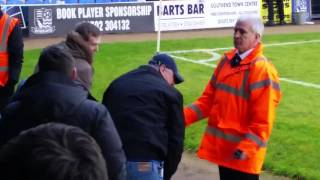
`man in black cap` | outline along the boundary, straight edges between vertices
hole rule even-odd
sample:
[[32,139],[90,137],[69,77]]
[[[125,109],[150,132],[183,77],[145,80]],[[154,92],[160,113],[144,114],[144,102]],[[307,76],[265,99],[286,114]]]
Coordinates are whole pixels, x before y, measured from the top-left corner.
[[127,159],[127,179],[134,180],[169,180],[175,172],[180,161],[183,150],[184,129],[183,110],[183,98],[179,91],[173,86],[184,81],[178,72],[177,67],[173,58],[166,54],[157,54],[151,59],[147,65],[143,65],[125,74],[114,80],[104,93],[103,103],[108,108],[110,112],[123,143]]

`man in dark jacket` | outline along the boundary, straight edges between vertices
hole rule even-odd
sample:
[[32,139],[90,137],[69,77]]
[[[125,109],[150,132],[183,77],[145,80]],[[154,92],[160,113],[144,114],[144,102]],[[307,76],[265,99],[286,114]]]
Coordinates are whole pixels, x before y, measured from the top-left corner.
[[[0,74],[0,112],[8,102],[9,98],[13,95],[15,85],[19,80],[19,78],[22,66],[23,58],[23,40],[22,31],[20,26],[19,19],[13,18],[1,11],[1,5],[0,7],[0,59],[1,63]],[[7,61],[9,63],[6,65]]]
[[87,100],[87,91],[77,85],[73,80],[76,77],[75,64],[74,60],[70,53],[61,45],[55,45],[44,49],[41,54],[38,62],[39,72],[29,77],[21,90],[14,98],[12,102],[5,108],[0,121],[0,147],[9,139],[17,135],[24,130],[48,122],[58,122],[79,127],[91,135],[101,147],[108,169],[108,175],[111,180],[124,180],[126,175],[125,166],[125,156],[122,147],[122,143],[107,109],[103,105],[91,100]]
[[163,177],[162,172],[164,169],[164,179],[169,180],[175,172],[180,161],[183,150],[184,130],[183,109],[183,97],[173,86],[184,81],[179,74],[174,60],[169,56],[165,54],[158,54],[151,59],[148,65],[143,65],[138,68],[123,75],[113,81],[104,94],[103,103],[109,109],[124,145],[124,149],[128,160],[127,164],[128,180],[161,180]]

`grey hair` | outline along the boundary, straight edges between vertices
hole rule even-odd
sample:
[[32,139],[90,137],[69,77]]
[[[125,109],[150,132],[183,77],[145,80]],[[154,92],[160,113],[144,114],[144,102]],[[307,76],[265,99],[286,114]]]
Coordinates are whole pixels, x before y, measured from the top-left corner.
[[243,15],[238,18],[237,23],[240,22],[249,22],[253,31],[254,32],[260,35],[260,38],[262,38],[264,30],[264,25],[261,19],[257,16],[247,16]]

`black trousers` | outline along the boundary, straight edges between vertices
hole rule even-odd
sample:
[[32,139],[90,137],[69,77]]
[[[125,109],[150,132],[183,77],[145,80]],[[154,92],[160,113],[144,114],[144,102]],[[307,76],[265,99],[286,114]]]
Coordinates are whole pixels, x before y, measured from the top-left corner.
[[[277,7],[280,21],[283,21],[284,19],[284,5],[283,0],[276,0]],[[268,8],[268,19],[269,21],[273,21],[274,17],[273,19],[274,15],[273,0],[266,0]]]
[[219,170],[220,180],[259,180],[259,174],[251,174],[243,172],[242,172],[228,168],[220,166],[219,165]]

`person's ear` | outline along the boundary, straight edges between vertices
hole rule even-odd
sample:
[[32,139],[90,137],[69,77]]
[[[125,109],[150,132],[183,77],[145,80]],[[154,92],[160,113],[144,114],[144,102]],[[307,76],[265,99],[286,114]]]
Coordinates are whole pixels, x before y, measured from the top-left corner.
[[256,33],[255,37],[257,41],[261,42],[260,41],[261,37],[259,33]]
[[163,76],[164,71],[165,73],[166,68],[167,67],[163,64],[159,66],[159,71]]
[[75,66],[72,71],[72,72],[71,76],[72,80],[76,80],[77,76],[77,70]]

